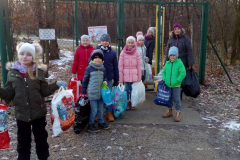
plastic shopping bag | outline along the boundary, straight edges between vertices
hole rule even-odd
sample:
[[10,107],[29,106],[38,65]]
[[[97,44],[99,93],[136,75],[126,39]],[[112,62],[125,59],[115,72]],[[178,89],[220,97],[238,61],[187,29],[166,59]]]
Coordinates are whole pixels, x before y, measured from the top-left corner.
[[90,100],[86,97],[84,97],[80,96],[78,101],[75,106],[75,118],[73,128],[74,128],[74,132],[77,134],[78,134],[84,129],[87,124],[88,124],[91,110],[90,104]]
[[184,80],[183,79],[182,84],[181,86],[185,95],[188,96],[195,98],[197,98],[197,97],[200,93],[200,88],[197,76],[194,70],[192,69],[194,68],[191,68],[187,70],[186,76]]
[[156,98],[154,100],[155,104],[165,106],[171,107],[172,105],[171,88],[167,87],[164,80],[161,81],[160,82],[159,80],[157,89]]
[[10,147],[10,139],[7,126],[7,106],[5,104],[1,103],[0,104],[0,149],[6,149]]
[[62,87],[60,87],[59,91],[54,96],[52,100],[51,107],[51,119],[53,126],[52,125],[53,134],[56,135],[60,134],[61,132],[65,131],[71,127],[73,125],[75,117],[74,106],[74,99],[73,95],[72,90],[66,90]]
[[145,64],[146,68],[146,73],[144,82],[152,82],[153,81],[152,78],[152,72],[151,65],[149,64]]
[[143,83],[142,82],[142,81],[138,82],[134,82],[132,85],[131,98],[131,105],[135,107],[136,106],[144,101],[145,101],[145,87]]
[[123,84],[121,87],[120,83],[117,88],[117,90],[114,86],[112,93],[113,101],[113,114],[115,118],[119,119],[123,118],[124,115],[126,111],[127,105],[127,94],[125,90],[125,86]]
[[106,84],[102,83],[101,90],[101,94],[103,101],[106,105],[111,105],[112,103],[112,95],[111,91]]

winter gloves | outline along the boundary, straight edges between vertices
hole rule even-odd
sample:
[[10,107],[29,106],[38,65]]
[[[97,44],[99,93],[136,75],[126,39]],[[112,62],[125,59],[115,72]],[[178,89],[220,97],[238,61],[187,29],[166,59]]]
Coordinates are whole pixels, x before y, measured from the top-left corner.
[[56,84],[60,89],[61,86],[65,88],[67,85],[67,83],[63,81],[57,81]]
[[73,80],[76,76],[76,74],[72,74],[72,75]]
[[114,81],[113,86],[118,86],[119,82],[118,84],[118,81]]

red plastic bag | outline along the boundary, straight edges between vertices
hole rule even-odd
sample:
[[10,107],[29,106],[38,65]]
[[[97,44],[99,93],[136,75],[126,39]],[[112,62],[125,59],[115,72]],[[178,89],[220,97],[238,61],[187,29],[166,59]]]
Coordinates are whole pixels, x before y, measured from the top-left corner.
[[5,104],[1,103],[0,104],[0,149],[6,149],[10,147],[9,145],[10,143],[10,139],[7,127],[7,106]]
[[75,78],[73,79],[75,80],[71,80],[70,78],[68,85],[69,88],[72,89],[72,92],[74,96],[74,102],[76,103],[81,93],[81,82],[77,80],[79,79]]

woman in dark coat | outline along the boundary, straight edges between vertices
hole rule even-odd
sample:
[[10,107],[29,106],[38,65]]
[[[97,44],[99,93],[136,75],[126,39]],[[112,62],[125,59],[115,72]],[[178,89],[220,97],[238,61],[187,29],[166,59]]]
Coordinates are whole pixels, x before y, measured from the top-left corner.
[[[167,49],[167,53],[169,52],[169,48],[173,46],[174,46],[178,47],[179,51],[179,57],[177,58],[181,59],[186,69],[193,66],[194,65],[194,61],[192,52],[192,48],[190,39],[186,34],[185,36],[185,31],[182,27],[180,23],[176,23],[173,25],[173,29],[170,33],[170,39],[168,40]],[[167,55],[166,60],[167,62],[169,59]]]

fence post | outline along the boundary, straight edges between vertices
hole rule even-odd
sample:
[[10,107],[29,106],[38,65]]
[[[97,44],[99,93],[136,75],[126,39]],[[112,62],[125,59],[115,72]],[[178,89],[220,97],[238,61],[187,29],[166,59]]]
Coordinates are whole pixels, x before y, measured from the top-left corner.
[[5,26],[3,11],[3,1],[0,1],[0,25],[1,23],[0,28],[0,50],[1,58],[2,74],[3,86],[4,88],[7,80],[7,71],[5,67],[5,64],[7,60],[7,56],[6,43]]
[[10,36],[9,23],[8,8],[8,0],[5,0],[4,5],[5,22],[6,24],[6,38],[7,46],[8,60],[11,61],[13,60],[12,57],[11,45]]
[[208,24],[209,8],[209,3],[204,3],[202,6],[202,20],[201,33],[201,37],[200,54],[199,71],[199,82],[200,84],[204,84],[205,74],[206,58],[207,41]]
[[79,46],[79,42],[78,44],[79,40],[78,37],[79,39],[78,34],[78,5],[77,7],[78,2],[77,4],[78,0],[75,0],[75,26],[76,40],[76,47]]

